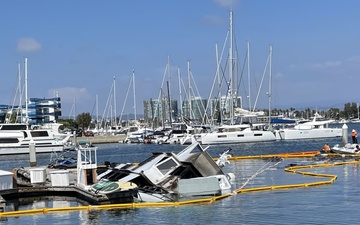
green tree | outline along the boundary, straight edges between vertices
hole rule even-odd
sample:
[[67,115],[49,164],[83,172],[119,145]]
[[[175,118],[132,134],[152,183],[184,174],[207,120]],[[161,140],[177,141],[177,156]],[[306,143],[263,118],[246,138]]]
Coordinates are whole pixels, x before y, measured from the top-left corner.
[[15,114],[11,114],[10,117],[10,123],[15,123],[17,119],[17,115]]
[[76,122],[72,119],[59,119],[58,122],[62,124],[61,129],[65,129],[76,130],[78,129],[78,126]]
[[91,117],[90,113],[83,113],[76,116],[76,122],[78,126],[82,128],[82,130],[85,130],[86,127],[90,127],[89,126],[91,122]]

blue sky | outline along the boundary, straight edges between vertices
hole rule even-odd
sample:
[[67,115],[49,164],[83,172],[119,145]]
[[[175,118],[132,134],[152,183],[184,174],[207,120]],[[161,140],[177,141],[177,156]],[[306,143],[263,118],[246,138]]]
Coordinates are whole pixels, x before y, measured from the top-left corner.
[[[86,112],[95,113],[94,105],[97,94],[99,101],[99,114],[103,115],[115,75],[116,80],[117,114],[119,115],[124,107],[124,113],[133,113],[133,98],[131,89],[126,104],[124,102],[134,68],[135,72],[136,108],[138,113],[143,113],[142,100],[158,99],[162,82],[169,55],[171,68],[171,94],[174,98],[179,99],[177,68],[179,68],[183,80],[187,84],[187,61],[189,61],[193,78],[202,97],[207,98],[209,94],[216,70],[215,43],[221,51],[228,30],[230,7],[234,13],[234,29],[240,64],[242,66],[246,53],[246,44],[250,41],[251,86],[251,98],[255,99],[257,89],[261,81],[269,51],[269,45],[273,46],[272,69],[272,108],[307,107],[342,107],[345,102],[358,102],[360,59],[360,15],[358,11],[360,7],[360,1],[354,0],[341,1],[337,0],[298,1],[278,0],[269,1],[263,0],[187,0],[177,1],[161,0],[147,1],[143,0],[73,1],[4,1],[0,2],[1,21],[0,58],[0,104],[12,104],[17,81],[18,62],[23,66],[24,57],[28,57],[28,97],[51,98],[57,92],[62,100],[62,111],[64,118],[69,116],[76,98],[76,113]],[[268,108],[267,90],[263,90],[259,95],[258,108]],[[240,93],[246,99],[246,90],[240,87]],[[268,85],[264,80],[263,89],[267,89]],[[243,85],[247,86],[245,79]]]

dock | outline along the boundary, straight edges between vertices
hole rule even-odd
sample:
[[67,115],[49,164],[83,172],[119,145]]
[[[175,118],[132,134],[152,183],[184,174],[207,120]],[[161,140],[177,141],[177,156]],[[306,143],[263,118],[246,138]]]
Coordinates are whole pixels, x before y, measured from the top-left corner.
[[57,196],[70,197],[79,200],[86,205],[90,204],[94,205],[98,205],[120,203],[126,203],[133,202],[134,190],[123,191],[109,194],[102,194],[87,190],[87,188],[80,187],[77,183],[77,168],[63,170],[59,169],[53,169],[41,166],[43,167],[33,167],[23,168],[21,171],[17,170],[12,171],[13,175],[13,188],[10,189],[0,190],[0,203],[4,205],[7,200],[26,198],[48,198],[52,196]]

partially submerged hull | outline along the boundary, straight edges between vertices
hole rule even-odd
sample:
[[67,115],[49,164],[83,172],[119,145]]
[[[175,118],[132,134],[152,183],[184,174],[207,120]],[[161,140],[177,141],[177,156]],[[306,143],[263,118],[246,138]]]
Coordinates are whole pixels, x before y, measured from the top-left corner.
[[356,148],[357,144],[348,144],[343,147],[340,147],[338,144],[331,148],[331,150],[332,152],[340,154],[359,154],[360,152],[360,151],[357,147]]
[[228,144],[241,143],[256,142],[275,141],[275,135],[270,131],[249,131],[241,132],[243,131],[235,132],[228,132],[208,133],[202,136],[201,141],[201,143],[206,145],[219,144]]

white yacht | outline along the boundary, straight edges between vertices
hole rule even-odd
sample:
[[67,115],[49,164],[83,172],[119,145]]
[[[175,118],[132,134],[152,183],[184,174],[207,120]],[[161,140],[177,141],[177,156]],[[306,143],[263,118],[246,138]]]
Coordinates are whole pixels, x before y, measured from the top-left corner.
[[272,131],[266,130],[254,129],[251,124],[239,124],[237,125],[224,125],[219,127],[213,132],[204,134],[201,139],[201,143],[206,145],[217,144],[231,144],[238,143],[255,142],[272,141],[276,141],[275,136]]
[[301,123],[299,123],[292,127],[288,128],[281,128],[275,131],[277,141],[278,140],[287,140],[306,139],[325,138],[329,138],[342,137],[342,128],[333,128],[328,126],[335,121],[333,120],[317,120],[321,117],[316,113],[312,121]]
[[64,144],[69,140],[70,136],[65,137],[67,138],[59,139],[55,138],[53,132],[47,129],[40,129],[32,130],[27,129],[23,130],[17,130],[13,132],[12,131],[13,135],[8,135],[12,132],[4,132],[0,129],[0,155],[21,154],[29,154],[30,143],[34,143],[36,151],[36,153],[43,153],[60,152],[64,150]]
[[124,143],[143,143],[145,137],[153,134],[155,132],[152,129],[144,127],[145,128],[141,128],[138,126],[129,126],[127,130],[127,136],[125,140],[124,139]]

